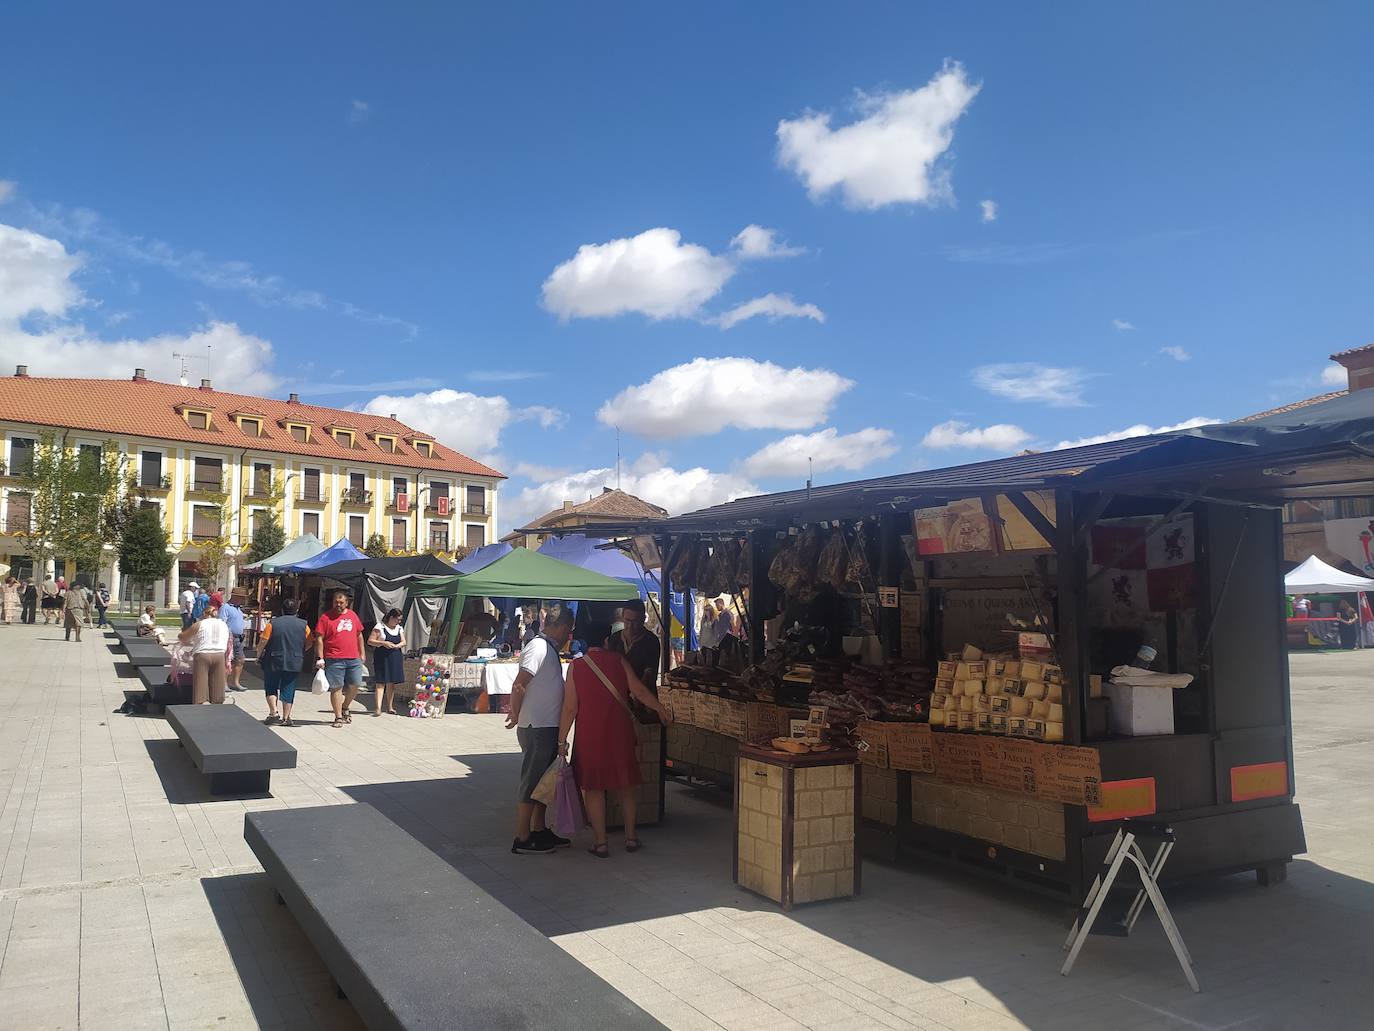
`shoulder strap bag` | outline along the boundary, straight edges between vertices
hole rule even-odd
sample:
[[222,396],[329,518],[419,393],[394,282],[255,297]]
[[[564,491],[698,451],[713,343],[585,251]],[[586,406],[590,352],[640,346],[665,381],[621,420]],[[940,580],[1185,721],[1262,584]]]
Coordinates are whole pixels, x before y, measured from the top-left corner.
[[633,736],[637,747],[639,742],[638,721],[634,716],[625,699],[595,662],[587,655],[583,655],[582,662],[590,668],[623,710],[630,722]]

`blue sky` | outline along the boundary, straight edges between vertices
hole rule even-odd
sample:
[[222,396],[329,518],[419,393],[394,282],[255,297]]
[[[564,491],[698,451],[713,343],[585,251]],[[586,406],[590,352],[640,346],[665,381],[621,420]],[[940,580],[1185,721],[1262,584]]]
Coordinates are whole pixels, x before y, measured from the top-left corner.
[[395,412],[513,475],[501,498],[506,525],[605,483],[620,423],[626,485],[674,510],[802,482],[808,454],[822,482],[965,461],[1145,426],[1236,416],[1322,391],[1328,353],[1374,340],[1372,9],[1360,4],[987,5],[950,9],[921,5],[494,5],[395,10],[369,5],[235,5],[231,16],[210,8],[20,3],[7,8],[0,37],[0,351],[4,364],[27,360],[35,373],[126,375],[135,363],[174,378],[173,351],[211,352],[215,385]]

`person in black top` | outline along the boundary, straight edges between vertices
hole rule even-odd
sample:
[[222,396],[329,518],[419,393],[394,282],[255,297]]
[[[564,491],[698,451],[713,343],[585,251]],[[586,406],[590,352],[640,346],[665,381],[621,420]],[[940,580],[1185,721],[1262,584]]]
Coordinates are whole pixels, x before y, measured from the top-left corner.
[[31,577],[25,584],[21,596],[21,623],[32,625],[36,623],[36,616],[39,594],[38,589]]
[[624,629],[613,634],[610,639],[609,649],[624,656],[638,680],[655,694],[662,657],[660,639],[645,627],[645,607],[642,600],[634,600],[625,604],[621,609],[621,619]]
[[[283,614],[271,620],[264,632],[265,643],[261,643],[260,665],[269,712],[264,722],[269,724],[278,723],[285,728],[294,726],[291,715],[298,680],[303,674],[309,625],[296,615],[297,601],[288,598],[282,603]],[[280,694],[281,712],[278,714],[278,698]]]

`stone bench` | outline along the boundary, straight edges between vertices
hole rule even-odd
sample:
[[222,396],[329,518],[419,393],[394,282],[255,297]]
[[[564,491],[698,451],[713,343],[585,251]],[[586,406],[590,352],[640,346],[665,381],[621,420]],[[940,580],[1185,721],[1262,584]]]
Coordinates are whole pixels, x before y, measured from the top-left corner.
[[234,705],[188,705],[167,705],[165,714],[183,746],[199,769],[210,777],[211,795],[263,794],[269,792],[271,770],[296,768],[297,762],[296,749],[244,710]]
[[123,641],[123,646],[130,663],[135,666],[166,666],[170,664],[170,653],[153,639],[145,638],[135,638]]
[[368,1028],[446,1031],[456,1028],[628,1031],[663,1027],[660,1023],[370,805],[351,804],[246,813],[244,836],[275,888]]

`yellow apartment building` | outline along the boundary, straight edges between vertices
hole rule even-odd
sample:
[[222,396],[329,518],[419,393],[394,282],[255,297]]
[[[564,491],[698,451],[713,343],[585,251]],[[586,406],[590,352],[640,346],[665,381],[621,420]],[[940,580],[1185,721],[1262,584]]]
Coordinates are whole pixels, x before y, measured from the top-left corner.
[[[47,434],[77,451],[115,442],[126,474],[133,474],[142,503],[160,510],[176,557],[169,578],[155,591],[158,604],[174,604],[184,582],[202,577],[200,542],[220,537],[222,517],[230,547],[221,579],[230,586],[257,525],[270,512],[275,494],[281,493],[279,515],[288,540],[308,532],[327,544],[346,538],[361,548],[373,533],[380,533],[393,551],[451,550],[458,546],[477,547],[494,540],[500,472],[442,445],[434,432],[415,429],[396,419],[310,404],[294,393],[283,399],[225,393],[203,379],[199,387],[150,380],[140,368],[127,380],[31,377],[21,364],[13,376],[0,377],[0,557],[17,576],[43,575],[31,553],[31,499],[21,486],[39,441]],[[58,555],[55,574],[104,581],[116,597],[124,596],[116,558],[109,546],[98,570],[80,570]]]

